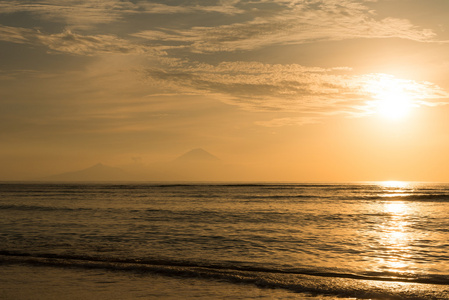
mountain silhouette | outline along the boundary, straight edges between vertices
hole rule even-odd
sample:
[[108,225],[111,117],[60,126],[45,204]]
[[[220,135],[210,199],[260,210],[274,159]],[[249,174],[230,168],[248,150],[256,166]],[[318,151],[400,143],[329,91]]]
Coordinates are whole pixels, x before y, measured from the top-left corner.
[[174,162],[182,162],[180,163],[187,162],[216,162],[220,161],[220,159],[201,148],[197,148],[187,152],[184,154],[175,159]]
[[91,167],[81,170],[72,172],[68,172],[47,177],[42,180],[49,181],[128,181],[133,180],[133,176],[118,168],[107,166],[99,163]]
[[119,168],[108,166],[100,163],[85,169],[59,174],[39,179],[43,181],[66,182],[96,182],[119,181],[190,181],[211,180],[222,176],[224,165],[220,159],[203,149],[198,148],[189,151],[169,162],[164,162],[154,163],[146,167],[140,168],[129,168],[125,171]]

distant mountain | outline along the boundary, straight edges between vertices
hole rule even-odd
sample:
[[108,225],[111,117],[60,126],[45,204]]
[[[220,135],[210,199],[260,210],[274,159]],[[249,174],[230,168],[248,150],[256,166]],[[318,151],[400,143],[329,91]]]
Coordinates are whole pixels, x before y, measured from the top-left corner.
[[42,180],[49,181],[129,181],[134,180],[133,176],[118,168],[107,166],[99,163],[91,167],[81,170],[72,172],[68,172],[44,178]]
[[176,181],[209,181],[217,178],[217,174],[221,176],[223,167],[223,162],[218,158],[212,154],[201,148],[197,148],[189,151],[183,154],[172,161],[159,165],[158,167],[154,166],[153,171],[159,170],[161,174],[165,174],[167,180]]
[[174,160],[174,162],[178,162],[182,163],[187,162],[187,163],[192,162],[216,162],[220,161],[220,159],[201,148],[197,148],[190,151],[182,155]]
[[128,167],[125,171],[119,168],[107,166],[100,163],[85,169],[55,175],[40,179],[44,181],[70,182],[119,181],[200,181],[216,180],[218,178],[222,178],[227,171],[223,162],[217,157],[203,149],[198,148],[187,152],[175,159],[169,162],[164,162],[154,163],[147,166],[133,167]]

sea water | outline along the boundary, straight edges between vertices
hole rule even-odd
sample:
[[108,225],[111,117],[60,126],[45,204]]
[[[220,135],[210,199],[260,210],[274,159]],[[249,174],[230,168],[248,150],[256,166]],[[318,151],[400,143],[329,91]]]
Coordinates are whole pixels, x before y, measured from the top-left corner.
[[0,183],[0,298],[9,299],[182,299],[301,299],[306,298],[331,299],[335,298],[378,299],[449,299],[449,184],[389,183],[329,184],[175,184],[110,183],[82,184]]

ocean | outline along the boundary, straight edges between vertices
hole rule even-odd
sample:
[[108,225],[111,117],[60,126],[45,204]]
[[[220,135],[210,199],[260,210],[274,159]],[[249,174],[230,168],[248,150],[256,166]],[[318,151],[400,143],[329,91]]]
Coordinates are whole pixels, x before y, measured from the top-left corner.
[[288,183],[232,184],[82,183],[5,183],[0,183],[0,299],[336,299],[449,299],[449,185],[395,182],[336,184],[296,184]]

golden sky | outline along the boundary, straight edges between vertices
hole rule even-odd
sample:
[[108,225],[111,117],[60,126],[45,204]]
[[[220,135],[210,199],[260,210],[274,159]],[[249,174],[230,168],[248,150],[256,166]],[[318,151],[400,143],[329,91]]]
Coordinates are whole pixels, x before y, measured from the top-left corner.
[[193,148],[203,148],[241,171],[225,180],[318,181],[407,180],[449,182],[449,1],[445,0],[230,0],[166,1],[70,0],[20,1],[2,0],[0,7],[0,180],[25,179],[85,168],[98,162],[120,167],[170,160]]

